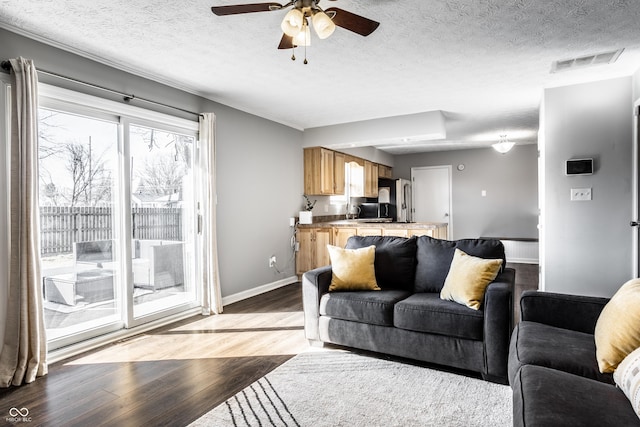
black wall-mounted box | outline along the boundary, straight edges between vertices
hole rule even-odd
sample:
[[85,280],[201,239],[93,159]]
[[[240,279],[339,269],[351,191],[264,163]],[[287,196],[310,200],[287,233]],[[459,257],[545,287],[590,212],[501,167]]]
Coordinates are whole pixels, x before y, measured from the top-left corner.
[[593,158],[587,158],[585,159],[570,159],[566,161],[566,166],[565,173],[567,176],[578,175],[589,175],[593,174]]

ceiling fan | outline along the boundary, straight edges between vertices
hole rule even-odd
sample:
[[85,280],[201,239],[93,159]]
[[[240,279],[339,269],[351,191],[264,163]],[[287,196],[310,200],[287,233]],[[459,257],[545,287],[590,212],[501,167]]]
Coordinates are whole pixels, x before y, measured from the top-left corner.
[[281,23],[281,28],[284,34],[277,49],[285,49],[310,45],[310,26],[312,25],[319,38],[324,39],[330,36],[338,26],[366,37],[378,28],[380,23],[342,9],[332,7],[324,10],[318,6],[320,0],[292,0],[288,3],[283,5],[274,2],[266,3],[254,3],[211,7],[212,12],[218,16],[259,12],[277,11],[291,7]]

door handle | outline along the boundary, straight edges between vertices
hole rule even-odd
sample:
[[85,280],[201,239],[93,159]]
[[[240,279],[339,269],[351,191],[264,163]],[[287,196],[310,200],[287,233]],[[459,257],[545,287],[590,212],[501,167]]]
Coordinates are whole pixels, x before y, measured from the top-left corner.
[[631,227],[636,227],[640,226],[640,222],[638,221],[631,221],[630,224]]

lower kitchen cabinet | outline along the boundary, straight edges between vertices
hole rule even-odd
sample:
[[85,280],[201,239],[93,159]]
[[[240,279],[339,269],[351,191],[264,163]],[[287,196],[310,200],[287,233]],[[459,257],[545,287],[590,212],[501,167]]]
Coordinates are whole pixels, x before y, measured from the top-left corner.
[[350,227],[346,226],[322,227],[305,227],[297,229],[297,238],[299,249],[296,255],[296,274],[301,275],[309,270],[330,264],[330,260],[326,246],[330,244],[344,248],[350,236],[388,236],[409,237],[425,235],[440,239],[447,239],[447,224],[435,224],[431,227],[411,228],[411,224],[407,224],[407,227],[365,226]]
[[358,234],[356,228],[337,227],[333,229],[333,245],[343,248],[346,246],[347,241],[349,237],[354,236]]
[[313,269],[330,264],[329,253],[328,255],[327,245],[332,243],[332,228],[299,228],[297,231],[297,238],[299,245],[299,249],[296,256],[296,273],[300,274]]

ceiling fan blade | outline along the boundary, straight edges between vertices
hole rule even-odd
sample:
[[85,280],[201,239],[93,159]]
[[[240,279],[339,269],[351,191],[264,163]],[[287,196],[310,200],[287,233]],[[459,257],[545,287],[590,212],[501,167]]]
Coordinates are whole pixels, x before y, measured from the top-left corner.
[[283,36],[278,47],[278,49],[290,49],[294,47],[293,41],[293,37],[283,34]]
[[378,28],[379,24],[380,23],[356,14],[337,8],[331,8],[325,9],[325,13],[335,12],[335,16],[332,19],[336,25],[366,37]]
[[278,3],[270,2],[272,3],[257,3],[234,5],[220,6],[216,6],[210,7],[213,13],[218,16],[224,16],[228,15],[248,13],[259,12],[263,12],[282,9],[284,6]]

